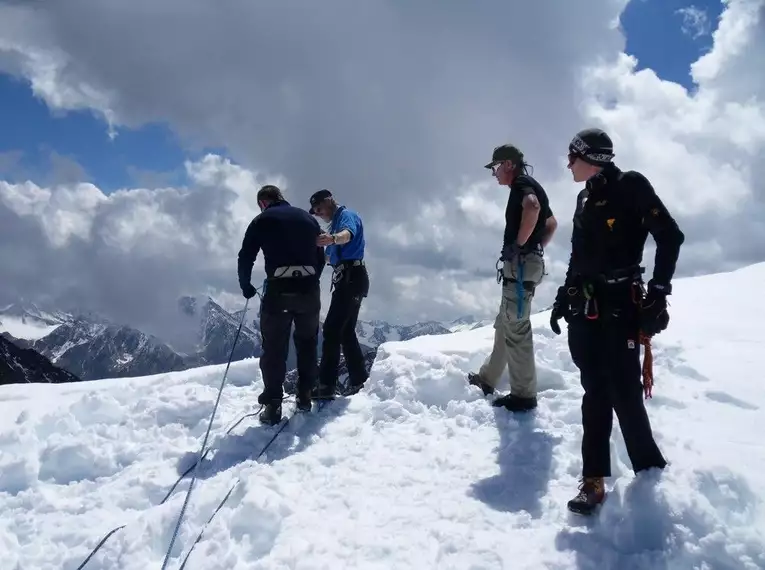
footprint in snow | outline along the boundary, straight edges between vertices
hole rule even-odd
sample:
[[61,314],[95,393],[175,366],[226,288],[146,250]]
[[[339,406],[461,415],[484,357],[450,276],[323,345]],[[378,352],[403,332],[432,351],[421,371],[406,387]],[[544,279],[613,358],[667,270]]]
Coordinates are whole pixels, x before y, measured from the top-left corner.
[[748,410],[758,410],[759,406],[749,403],[734,397],[724,392],[716,391],[707,391],[705,394],[707,398],[716,402],[731,405]]

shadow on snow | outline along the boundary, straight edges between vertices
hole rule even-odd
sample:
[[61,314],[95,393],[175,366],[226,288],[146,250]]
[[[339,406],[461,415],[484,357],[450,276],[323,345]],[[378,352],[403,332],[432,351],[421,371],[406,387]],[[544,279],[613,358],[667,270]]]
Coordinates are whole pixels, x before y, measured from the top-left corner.
[[[256,424],[249,427],[241,434],[230,433],[220,438],[218,442],[202,460],[197,473],[197,479],[207,479],[246,461],[257,460],[267,463],[280,460],[304,450],[315,441],[327,423],[345,412],[349,404],[349,399],[340,397],[335,400],[328,402],[318,409],[319,404],[315,403],[312,412],[293,414],[289,407],[283,406],[283,421],[273,427],[259,424],[258,413],[250,413],[242,423],[249,421]],[[178,474],[191,478],[197,458],[197,452],[189,452],[182,457],[178,464]]]
[[[574,552],[577,570],[599,570],[603,568],[670,570],[677,568],[708,568],[712,570],[731,570],[743,568],[765,568],[765,549],[760,537],[754,535],[742,540],[739,530],[729,533],[709,511],[710,506],[722,516],[740,517],[752,512],[751,507],[759,502],[743,480],[720,481],[718,475],[706,472],[696,472],[698,492],[711,503],[705,506],[697,501],[672,507],[667,499],[667,491],[659,488],[664,473],[657,470],[637,475],[623,490],[617,487],[612,491],[598,513],[590,517],[579,517],[569,513],[569,527],[561,530],[556,537],[557,550]],[[729,496],[724,503],[717,504],[720,484],[728,486],[737,497],[733,508]]]
[[554,447],[560,440],[547,432],[539,425],[535,411],[514,415],[503,407],[494,408],[495,420],[500,436],[497,461],[500,468],[499,474],[474,483],[470,494],[494,509],[505,512],[528,512],[531,517],[537,519],[543,514],[542,498],[546,495],[552,471],[552,458]]

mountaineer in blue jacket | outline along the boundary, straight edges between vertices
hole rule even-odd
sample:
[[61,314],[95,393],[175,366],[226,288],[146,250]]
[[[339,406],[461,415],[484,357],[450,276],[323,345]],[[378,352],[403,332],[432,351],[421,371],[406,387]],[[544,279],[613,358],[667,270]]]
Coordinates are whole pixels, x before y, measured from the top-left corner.
[[332,280],[333,293],[327,316],[323,326],[323,342],[318,384],[315,399],[333,399],[337,389],[338,371],[341,347],[345,358],[349,376],[343,395],[350,395],[359,391],[368,377],[364,360],[355,330],[362,301],[369,291],[369,279],[364,260],[365,246],[364,228],[360,216],[355,212],[337,203],[330,191],[325,189],[315,192],[310,200],[311,208],[308,212],[330,223],[329,233],[321,235],[316,243],[321,246],[326,246],[327,257],[334,270]]

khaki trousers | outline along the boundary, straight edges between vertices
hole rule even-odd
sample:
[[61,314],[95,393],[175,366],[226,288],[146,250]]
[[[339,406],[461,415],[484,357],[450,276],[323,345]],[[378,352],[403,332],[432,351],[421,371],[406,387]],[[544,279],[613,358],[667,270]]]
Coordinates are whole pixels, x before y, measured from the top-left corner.
[[[479,371],[481,379],[492,387],[496,386],[506,366],[509,371],[511,394],[520,397],[537,397],[537,380],[532,331],[530,322],[531,304],[535,294],[513,282],[502,286],[502,297],[498,314],[494,324],[495,332],[493,350]],[[535,287],[542,281],[544,274],[544,261],[542,256],[537,254],[529,254],[523,257],[504,262],[503,271],[505,277],[533,283]]]

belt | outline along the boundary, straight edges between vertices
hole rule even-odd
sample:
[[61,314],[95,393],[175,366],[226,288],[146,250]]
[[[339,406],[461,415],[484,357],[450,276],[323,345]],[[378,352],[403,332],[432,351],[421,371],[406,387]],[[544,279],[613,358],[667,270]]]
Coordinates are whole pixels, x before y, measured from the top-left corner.
[[641,278],[641,276],[645,271],[645,267],[635,266],[630,268],[618,269],[604,273],[599,276],[600,281],[607,284],[614,284],[623,283],[629,281],[633,281]]
[[622,283],[639,280],[645,272],[645,268],[640,266],[632,266],[630,267],[617,269],[595,274],[577,274],[575,278],[582,283],[590,283],[594,285],[601,284],[609,285]]
[[353,266],[365,266],[365,261],[358,259],[353,260],[345,260],[338,262],[338,264],[334,266],[335,271],[341,270],[346,267]]
[[[520,282],[523,285],[524,289],[530,292],[534,292],[536,288],[536,284],[532,281],[526,280]],[[502,278],[502,282],[504,286],[511,284],[515,284],[520,283],[517,279],[511,277],[509,278]]]
[[316,273],[316,268],[309,266],[282,266],[276,268],[272,277],[276,279],[287,278],[296,278],[314,276]]

